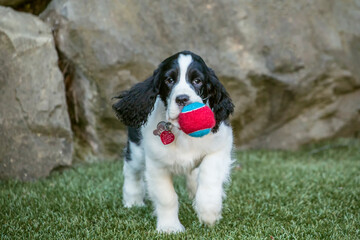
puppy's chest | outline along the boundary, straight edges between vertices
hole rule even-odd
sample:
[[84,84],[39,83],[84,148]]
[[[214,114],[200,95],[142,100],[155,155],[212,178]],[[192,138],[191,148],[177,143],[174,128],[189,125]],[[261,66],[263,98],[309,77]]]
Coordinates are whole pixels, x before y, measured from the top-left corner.
[[176,136],[174,142],[168,145],[159,145],[158,160],[160,161],[169,168],[172,172],[176,173],[180,173],[185,172],[194,168],[198,166],[203,158],[207,153],[208,144],[206,138],[198,139],[182,135]]
[[165,150],[167,154],[166,159],[162,159],[170,166],[172,172],[179,173],[190,170],[198,166],[203,158],[206,154],[202,146],[197,142],[188,141],[182,142],[178,140],[171,146]]

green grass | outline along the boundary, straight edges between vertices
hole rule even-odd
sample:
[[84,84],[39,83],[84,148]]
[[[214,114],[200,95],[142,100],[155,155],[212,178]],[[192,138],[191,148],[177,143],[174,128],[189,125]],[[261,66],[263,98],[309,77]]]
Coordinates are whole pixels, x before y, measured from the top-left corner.
[[175,235],[158,234],[155,230],[156,220],[152,213],[151,203],[147,201],[147,207],[127,209],[122,207],[121,187],[123,179],[121,162],[108,162],[77,166],[72,169],[56,173],[50,177],[36,182],[24,183],[13,181],[0,181],[0,239],[160,239],[164,238],[171,239],[360,239],[360,143],[322,148],[314,151],[315,147],[298,152],[266,151],[247,151],[237,152],[237,162],[232,172],[232,181],[227,187],[227,197],[224,202],[223,217],[219,224],[212,228],[200,225],[186,193],[183,178],[176,178],[176,186],[180,202],[180,219],[187,232]]

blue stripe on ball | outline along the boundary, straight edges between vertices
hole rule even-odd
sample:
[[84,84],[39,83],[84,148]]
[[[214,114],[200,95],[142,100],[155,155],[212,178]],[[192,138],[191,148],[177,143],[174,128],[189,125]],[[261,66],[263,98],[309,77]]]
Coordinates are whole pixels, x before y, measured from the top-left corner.
[[189,135],[192,137],[201,137],[210,133],[211,129],[212,128],[207,128],[209,129],[204,129],[190,133]]
[[201,108],[205,106],[205,104],[199,102],[195,102],[186,106],[182,109],[182,113],[185,113],[193,111]]

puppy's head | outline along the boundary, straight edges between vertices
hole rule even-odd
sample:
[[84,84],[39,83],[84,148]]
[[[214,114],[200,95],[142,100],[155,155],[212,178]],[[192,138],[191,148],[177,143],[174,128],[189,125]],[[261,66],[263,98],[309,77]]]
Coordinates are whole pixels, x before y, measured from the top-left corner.
[[213,128],[213,132],[216,132],[221,122],[227,119],[232,112],[234,107],[228,94],[212,70],[208,68],[202,58],[192,52],[184,51],[176,54],[164,60],[154,72],[153,76],[142,82],[135,85],[128,91],[123,92],[118,96],[114,98],[120,99],[112,106],[119,119],[129,126],[138,127],[146,123],[148,116],[153,109],[157,96],[159,96],[166,108],[166,121],[170,121],[176,126],[178,126],[177,119],[183,107],[194,102],[202,102],[208,105],[214,112],[217,125]]

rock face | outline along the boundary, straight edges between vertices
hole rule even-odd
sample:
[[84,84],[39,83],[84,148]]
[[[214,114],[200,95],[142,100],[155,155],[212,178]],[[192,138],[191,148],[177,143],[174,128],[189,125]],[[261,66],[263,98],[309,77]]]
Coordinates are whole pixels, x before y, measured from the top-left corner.
[[77,156],[110,156],[120,152],[126,138],[124,128],[115,118],[112,112],[110,99],[116,93],[149,76],[161,60],[181,50],[190,50],[202,56],[226,86],[236,105],[236,111],[232,118],[237,146],[248,148],[270,148],[295,149],[305,144],[341,136],[348,137],[358,136],[360,129],[360,23],[360,1],[321,0],[317,1],[280,1],[276,0],[262,1],[206,1],[165,1],[125,1],[109,0],[100,2],[93,0],[53,0],[41,17],[55,29],[55,39],[65,67],[68,71],[68,94],[70,113],[75,129]]
[[67,110],[63,78],[57,63],[58,59],[51,30],[48,26],[39,19],[29,14],[19,13],[9,8],[0,7],[0,128],[0,179],[14,178],[25,180],[30,180],[48,175],[53,168],[70,165],[72,161],[72,135],[69,117]]

